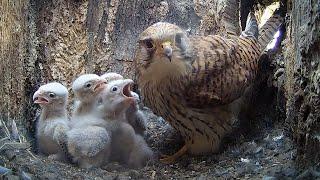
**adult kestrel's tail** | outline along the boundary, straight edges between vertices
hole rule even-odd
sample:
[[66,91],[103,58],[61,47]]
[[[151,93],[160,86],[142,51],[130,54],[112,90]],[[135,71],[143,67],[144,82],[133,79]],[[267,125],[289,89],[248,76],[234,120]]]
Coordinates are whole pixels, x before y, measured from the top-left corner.
[[258,24],[256,18],[252,12],[251,11],[248,15],[247,19],[246,24],[245,30],[241,33],[241,36],[248,37],[253,37],[257,39],[258,39],[259,32],[258,28]]
[[259,36],[258,41],[260,46],[260,50],[263,51],[264,51],[267,46],[274,37],[275,33],[279,30],[280,27],[283,22],[284,18],[279,15],[278,11],[276,11],[259,30]]

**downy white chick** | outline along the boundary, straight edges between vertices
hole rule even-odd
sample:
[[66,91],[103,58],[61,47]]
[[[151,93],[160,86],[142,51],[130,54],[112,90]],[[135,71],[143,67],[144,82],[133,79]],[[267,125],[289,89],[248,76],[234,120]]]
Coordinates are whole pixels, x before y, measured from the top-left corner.
[[75,97],[75,104],[73,116],[80,116],[84,114],[86,114],[92,111],[93,105],[95,103],[95,99],[100,92],[104,89],[106,84],[106,80],[95,74],[84,74],[79,77],[73,82],[72,87]]
[[107,124],[105,120],[101,118],[101,115],[97,114],[96,110],[98,102],[97,97],[99,97],[99,94],[105,87],[106,80],[105,80],[94,74],[87,74],[81,76],[75,80],[72,87],[75,94],[75,98],[78,100],[75,110],[71,119],[71,125],[72,129],[67,133],[68,139],[68,147],[69,153],[75,158],[73,159],[80,167],[84,168],[99,167],[103,165],[108,162],[110,151],[110,145],[111,141],[110,134],[106,129]]
[[[146,129],[146,118],[142,111],[139,110],[139,105],[140,99],[138,94],[130,90],[131,96],[135,98],[135,102],[132,104],[130,106],[126,112],[126,116],[125,121],[129,123],[133,128],[137,134],[139,134],[143,136]],[[124,79],[122,75],[115,73],[109,72],[111,73],[106,73],[100,76],[101,77],[107,80],[107,83],[109,83],[116,80],[120,80]]]
[[130,85],[134,82],[129,79],[125,79],[121,80],[115,80],[108,83],[106,88],[101,94],[99,109],[108,123],[107,129],[111,132],[112,139],[111,142],[111,152],[110,159],[127,165],[132,168],[136,168],[143,167],[147,162],[147,161],[152,159],[153,153],[144,140],[140,135],[137,135],[131,125],[128,124],[126,120],[126,113],[128,109],[135,103],[135,99],[132,96],[130,92]]
[[69,122],[67,117],[66,108],[67,101],[68,95],[68,91],[66,87],[59,83],[53,82],[42,86],[34,93],[33,98],[34,103],[39,104],[42,109],[40,117],[36,127],[36,133],[37,143],[40,154],[49,155],[54,159],[62,161],[68,161],[68,156],[66,148],[66,133],[69,129]]

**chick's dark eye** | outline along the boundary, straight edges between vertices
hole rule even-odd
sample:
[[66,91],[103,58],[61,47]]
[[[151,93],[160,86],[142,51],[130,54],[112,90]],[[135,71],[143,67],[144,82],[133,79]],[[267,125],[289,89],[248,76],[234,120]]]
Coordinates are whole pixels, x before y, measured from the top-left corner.
[[87,83],[89,84],[86,84],[86,86],[87,88],[91,87],[91,84]]
[[145,39],[145,44],[148,49],[152,49],[153,47],[153,43],[151,39],[147,39],[146,41]]
[[50,93],[49,96],[49,97],[54,98],[55,96],[55,94],[54,93]]
[[116,87],[112,87],[111,91],[114,92],[115,92],[119,89]]

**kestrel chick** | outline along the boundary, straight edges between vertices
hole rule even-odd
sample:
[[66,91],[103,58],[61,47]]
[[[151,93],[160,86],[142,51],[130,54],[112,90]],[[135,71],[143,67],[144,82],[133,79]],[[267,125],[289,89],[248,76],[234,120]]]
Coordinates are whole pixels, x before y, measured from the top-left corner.
[[71,130],[67,133],[68,139],[68,148],[69,152],[74,158],[74,160],[80,167],[85,168],[98,167],[108,162],[110,151],[110,146],[111,140],[110,133],[106,129],[107,122],[97,112],[99,102],[98,100],[99,94],[103,91],[106,86],[106,80],[97,75],[93,74],[85,74],[77,78],[73,83],[72,88],[74,92],[76,100],[74,113],[71,119]]
[[[173,162],[179,157],[187,152],[195,155],[211,153],[218,151],[220,142],[224,135],[232,130],[232,126],[236,118],[234,109],[247,88],[253,81],[257,73],[258,67],[258,62],[261,52],[260,45],[257,40],[258,38],[258,26],[254,15],[250,12],[247,22],[245,30],[238,38],[230,39],[216,35],[202,36],[189,36],[180,28],[173,24],[162,22],[157,23],[149,27],[140,34],[137,50],[135,56],[135,60],[139,86],[144,104],[171,124],[175,129],[179,131],[184,138],[185,144],[177,153],[161,160],[162,162],[169,163]],[[269,35],[264,38],[272,39],[272,32],[276,32],[276,25],[275,28],[267,30]]]
[[36,132],[37,142],[40,153],[46,155],[51,155],[55,159],[63,161],[67,161],[67,152],[65,144],[66,142],[66,133],[69,129],[69,122],[67,117],[66,108],[67,101],[68,95],[68,91],[66,87],[59,83],[53,82],[42,86],[34,93],[33,97],[34,103],[39,104],[42,109],[40,117],[36,127],[37,127]]
[[[130,90],[131,96],[135,98],[135,102],[130,106],[126,112],[126,121],[134,128],[135,132],[143,136],[146,129],[146,118],[143,112],[139,109],[139,105],[140,99],[138,94]],[[124,79],[122,75],[115,73],[106,73],[100,76],[108,81],[107,82],[107,83],[111,82],[111,81]]]
[[130,85],[134,82],[129,79],[124,79],[122,80],[118,80],[112,81],[108,83],[106,88],[101,95],[101,104],[98,109],[99,111],[104,113],[104,116],[108,123],[107,130],[111,132],[112,140],[111,147],[112,145],[111,156],[110,155],[111,160],[118,161],[122,163],[126,164],[130,167],[134,168],[138,168],[144,166],[148,160],[152,159],[153,153],[146,143],[143,138],[135,133],[133,128],[127,123],[126,114],[127,110],[135,103],[135,99],[132,96],[130,92]]
[[125,113],[126,111],[135,101],[134,97],[132,97],[130,89],[130,85],[134,82],[130,79],[123,79],[119,80],[116,80],[112,81],[107,84],[105,89],[102,92],[99,97],[99,104],[100,104],[98,109],[102,111],[101,112],[105,113],[105,115],[108,119],[112,119],[114,118],[118,120],[121,119],[122,122],[126,122]]
[[75,108],[73,116],[77,116],[80,115],[85,114],[91,111],[94,103],[95,103],[95,99],[100,92],[104,89],[106,84],[106,80],[95,74],[84,74],[79,77],[74,81],[72,85],[72,89],[75,95],[76,102],[75,104]]

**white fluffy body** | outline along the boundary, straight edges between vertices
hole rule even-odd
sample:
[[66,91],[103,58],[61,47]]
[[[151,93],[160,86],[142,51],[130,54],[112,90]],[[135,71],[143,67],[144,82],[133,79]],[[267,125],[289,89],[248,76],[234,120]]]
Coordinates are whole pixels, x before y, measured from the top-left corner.
[[127,165],[132,168],[139,168],[144,166],[147,162],[153,158],[153,153],[144,140],[141,136],[136,134],[133,128],[127,121],[126,117],[126,113],[129,107],[133,105],[135,100],[133,97],[129,97],[125,94],[130,92],[126,89],[128,85],[134,82],[129,79],[121,79],[119,80],[115,80],[108,83],[106,88],[101,95],[101,99],[99,105],[99,111],[103,113],[100,114],[105,114],[105,120],[108,122],[107,129],[111,134],[112,139],[111,142],[111,154],[110,156],[111,160],[118,161]]
[[[71,119],[71,125],[72,129],[67,133],[68,143],[67,142],[69,153],[74,157],[74,161],[81,167],[84,168],[99,167],[103,165],[108,162],[110,151],[110,145],[111,141],[110,134],[106,129],[107,124],[105,120],[97,112],[98,102],[98,98],[101,92],[95,92],[93,88],[98,84],[96,83],[102,83],[104,79],[97,75],[93,74],[86,74],[82,75],[75,80],[72,87],[75,94],[76,101],[75,102],[75,109]],[[101,91],[106,87],[102,86]],[[90,86],[88,87],[88,83]]]
[[[68,144],[67,142],[69,152],[74,158],[73,160],[82,168],[100,167],[108,162],[111,148],[110,147],[111,139],[110,134],[105,127],[101,126],[96,126],[88,121],[87,120],[88,124],[85,126],[78,126],[71,129],[67,134],[68,140]],[[91,116],[91,120],[95,121],[95,118]],[[95,122],[100,122],[97,118]]]
[[[38,147],[40,153],[45,155],[49,155],[57,160],[66,161],[66,155],[67,151],[63,145],[66,141],[66,132],[70,129],[66,111],[66,107],[68,95],[68,91],[66,87],[59,83],[53,82],[42,86],[34,93],[33,98],[35,102],[40,104],[42,108],[41,114],[39,120],[37,124],[36,134]],[[50,97],[50,95],[54,94],[54,97]],[[47,101],[43,101],[44,98]]]

